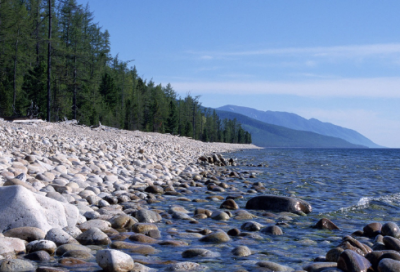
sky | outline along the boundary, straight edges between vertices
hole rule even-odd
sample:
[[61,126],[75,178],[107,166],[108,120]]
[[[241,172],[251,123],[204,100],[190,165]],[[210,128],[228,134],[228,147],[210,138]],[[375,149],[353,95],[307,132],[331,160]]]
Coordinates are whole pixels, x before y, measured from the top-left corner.
[[229,104],[249,107],[265,111],[269,110],[295,113],[306,118],[313,118],[356,130],[376,143],[388,147],[400,148],[400,15],[400,1],[389,0],[385,1],[359,0],[350,1],[338,0],[313,1],[221,0],[153,0],[149,1],[129,0],[76,0],[83,5],[88,4],[94,15],[94,21],[109,31],[111,38],[111,54],[125,61],[132,60],[129,64],[136,66],[139,76],[163,85],[170,83],[176,92],[184,97],[189,93],[195,96],[199,95],[203,106],[215,108]]

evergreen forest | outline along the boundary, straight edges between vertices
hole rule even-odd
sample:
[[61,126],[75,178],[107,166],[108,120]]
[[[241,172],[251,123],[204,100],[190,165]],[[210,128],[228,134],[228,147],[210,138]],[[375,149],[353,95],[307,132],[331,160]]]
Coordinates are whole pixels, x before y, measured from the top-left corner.
[[32,103],[38,107],[38,117],[53,122],[61,121],[65,118],[78,120],[80,124],[89,126],[101,124],[122,129],[177,134],[204,141],[238,143],[251,143],[251,134],[244,130],[236,119],[220,119],[214,110],[202,107],[198,96],[194,97],[190,93],[183,97],[178,96],[170,84],[164,86],[139,77],[136,67],[129,65],[131,61],[124,61],[110,55],[110,33],[94,22],[94,17],[88,6],[84,7],[77,4],[75,0],[0,0],[0,116],[27,116],[27,110]]

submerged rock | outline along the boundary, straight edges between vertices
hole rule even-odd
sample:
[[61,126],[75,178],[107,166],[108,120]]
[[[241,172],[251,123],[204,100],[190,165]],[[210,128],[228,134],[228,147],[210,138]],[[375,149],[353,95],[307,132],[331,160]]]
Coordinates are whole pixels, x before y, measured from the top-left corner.
[[282,212],[298,212],[311,213],[312,209],[311,205],[307,202],[303,200],[295,198],[281,196],[271,195],[265,195],[263,196],[258,196],[250,199],[246,204],[246,209],[264,210],[268,210]]
[[323,218],[319,220],[314,227],[315,228],[320,229],[335,230],[339,230],[339,228],[330,220],[326,218]]

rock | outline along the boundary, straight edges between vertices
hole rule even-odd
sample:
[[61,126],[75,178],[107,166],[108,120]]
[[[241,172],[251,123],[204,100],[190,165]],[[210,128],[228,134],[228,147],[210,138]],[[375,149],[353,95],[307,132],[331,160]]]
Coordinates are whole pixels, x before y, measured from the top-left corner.
[[236,228],[232,229],[231,229],[226,233],[230,236],[238,236],[240,234],[240,230]]
[[109,249],[104,249],[106,250],[101,250],[97,252],[96,257],[96,261],[101,268],[105,271],[110,272],[126,272],[132,270],[134,267],[134,262],[131,257],[127,254],[117,250]]
[[70,226],[72,227],[67,227],[63,228],[64,231],[74,238],[75,238],[81,234],[83,232],[80,229],[74,226]]
[[110,220],[112,228],[119,229],[131,229],[134,224],[139,222],[138,221],[136,218],[135,218],[128,215],[117,215]]
[[183,219],[187,220],[191,219],[189,215],[185,213],[181,212],[173,212],[172,214],[172,218],[177,219]]
[[0,266],[0,272],[20,271],[34,271],[36,268],[36,266],[32,263],[29,261],[17,259],[7,259],[2,262]]
[[93,258],[94,257],[91,253],[86,251],[87,250],[70,250],[66,252],[62,255],[62,258],[76,258],[84,260],[89,260]]
[[0,237],[0,256],[1,254],[14,253],[12,254],[24,253],[26,250],[24,240],[18,238],[4,237]]
[[370,262],[365,258],[354,251],[346,249],[340,255],[337,263],[337,267],[345,271],[366,271],[372,266]]
[[58,256],[62,256],[64,254],[68,251],[77,250],[81,251],[85,251],[89,253],[91,252],[91,249],[85,246],[77,244],[65,244],[63,245],[58,247],[56,251],[56,255]]
[[220,231],[217,232],[214,232],[207,235],[200,239],[200,241],[205,242],[218,243],[222,243],[230,241],[230,239],[226,232]]
[[336,247],[328,251],[326,255],[326,261],[329,262],[337,262],[341,253],[345,250],[344,249],[340,247]]
[[250,249],[246,246],[238,246],[236,247],[231,251],[233,255],[237,256],[242,257],[250,256],[252,253]]
[[3,186],[21,186],[27,189],[32,192],[37,192],[37,190],[29,183],[22,181],[18,179],[10,179],[5,182],[4,182]]
[[220,209],[226,209],[235,210],[239,209],[239,207],[236,202],[232,199],[228,199],[226,200],[221,204]]
[[152,244],[157,243],[157,240],[143,234],[134,234],[130,236],[129,239],[136,242],[143,243]]
[[67,272],[67,270],[60,268],[50,267],[42,266],[38,268],[37,267],[36,272]]
[[239,220],[250,220],[254,218],[255,216],[247,211],[245,210],[237,210],[233,212],[234,214],[234,219]]
[[62,258],[58,261],[59,263],[59,265],[70,268],[83,268],[87,269],[90,267],[96,266],[94,265],[96,264],[89,262],[87,262],[83,260],[76,258],[68,257],[64,257],[66,258]]
[[79,225],[78,228],[82,231],[89,230],[87,229],[93,228],[97,228],[101,230],[102,231],[106,231],[110,229],[111,227],[111,223],[108,221],[103,220],[99,219],[93,219]]
[[385,258],[380,261],[378,265],[378,271],[381,272],[396,272],[400,271],[400,261],[387,258]]
[[46,233],[42,230],[38,228],[34,227],[17,227],[19,228],[14,228],[4,232],[4,236],[7,237],[13,237],[22,239],[28,242],[32,242],[31,241],[44,239]]
[[201,257],[205,257],[210,251],[206,249],[202,248],[191,248],[193,249],[188,249],[183,252],[182,255],[183,258],[188,258]]
[[312,208],[310,204],[306,201],[294,198],[272,195],[265,195],[263,196],[258,196],[250,199],[246,204],[246,209],[264,210],[268,210],[282,212],[297,212],[301,211],[307,214],[311,212]]
[[24,256],[24,258],[29,260],[41,262],[49,262],[51,258],[50,254],[46,251],[42,250],[41,251],[37,251],[32,253],[30,253]]
[[310,264],[303,267],[304,270],[310,272],[320,272],[325,271],[326,268],[335,268],[337,267],[337,263],[335,262],[317,262]]
[[58,227],[62,228],[68,226],[75,226],[79,217],[79,212],[77,208],[70,204],[64,203],[33,193],[21,186],[9,186],[5,187],[0,187],[0,219],[0,233],[13,228],[29,226],[32,227],[36,227],[46,232],[54,227]]
[[383,242],[385,246],[387,249],[391,249],[396,251],[400,251],[400,240],[396,238],[390,236],[386,236],[384,237],[383,238]]
[[261,232],[265,234],[276,235],[283,235],[283,233],[282,229],[278,226],[274,225],[275,226],[268,226],[262,229],[261,228]]
[[158,230],[158,228],[155,224],[145,223],[137,223],[132,227],[132,231],[138,233],[143,233],[145,234],[152,230]]
[[215,220],[229,220],[230,216],[225,212],[221,211],[214,211],[211,216],[212,219]]
[[93,227],[85,231],[76,238],[77,241],[84,245],[106,245],[110,244],[111,241],[106,234],[99,229],[95,227]]
[[167,266],[166,271],[198,271],[205,270],[205,267],[193,262],[178,262],[180,263],[171,264],[168,268]]
[[261,262],[256,263],[257,266],[268,269],[271,271],[275,271],[290,272],[295,270],[287,266],[282,265],[272,262],[267,261],[263,261]]
[[158,243],[159,245],[168,246],[187,246],[188,244],[187,242],[176,240],[164,240],[166,241],[162,241]]
[[37,251],[42,251],[42,250],[47,252],[51,255],[53,255],[55,252],[57,248],[56,244],[54,242],[47,240],[39,240],[37,241],[33,241],[29,243],[26,247],[27,252],[29,253]]
[[339,230],[339,228],[330,220],[326,218],[323,218],[319,220],[314,227],[315,228],[320,229],[335,230]]
[[149,245],[144,245],[136,244],[128,242],[120,241],[115,241],[111,244],[111,248],[118,249],[124,249],[130,252],[131,253],[137,254],[148,255],[153,254],[157,252],[155,248]]
[[156,194],[163,194],[164,192],[163,188],[159,186],[154,185],[150,185],[152,186],[147,186],[149,187],[145,188],[145,192]]
[[77,243],[77,241],[71,236],[63,230],[59,228],[52,228],[52,229],[48,231],[45,237],[46,240],[48,240],[52,241],[58,246],[69,243]]
[[250,221],[248,222],[244,222],[246,223],[242,224],[241,228],[242,230],[251,231],[258,231],[264,226],[259,223],[254,221]]
[[159,271],[157,269],[153,269],[143,265],[137,262],[135,263],[134,264],[134,268],[130,271],[133,272],[155,272]]
[[140,209],[142,210],[137,211],[135,218],[141,223],[153,223],[160,222],[162,219],[162,217],[157,213],[156,212],[144,209]]
[[381,229],[381,232],[383,236],[390,236],[395,238],[399,238],[400,236],[400,230],[397,224],[393,222],[388,222],[383,225]]
[[382,225],[381,223],[376,222],[366,225],[363,229],[364,235],[368,237],[375,237],[379,234],[381,233]]

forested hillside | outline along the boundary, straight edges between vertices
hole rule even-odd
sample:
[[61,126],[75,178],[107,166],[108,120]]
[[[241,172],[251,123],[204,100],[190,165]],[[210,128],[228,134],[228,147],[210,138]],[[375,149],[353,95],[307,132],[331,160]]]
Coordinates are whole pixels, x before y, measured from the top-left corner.
[[198,97],[194,97],[189,94],[183,98],[179,97],[171,85],[162,86],[139,77],[135,67],[130,66],[131,60],[121,60],[110,55],[110,34],[96,23],[93,14],[88,7],[78,6],[75,0],[0,0],[0,116],[23,116],[27,114],[27,108],[32,102],[39,107],[39,117],[51,121],[59,121],[65,118],[78,120],[81,124],[92,125],[102,124],[124,129],[178,134],[206,141],[218,141],[247,143],[251,142],[251,135],[243,129],[236,120],[220,120],[216,114],[202,109]]

